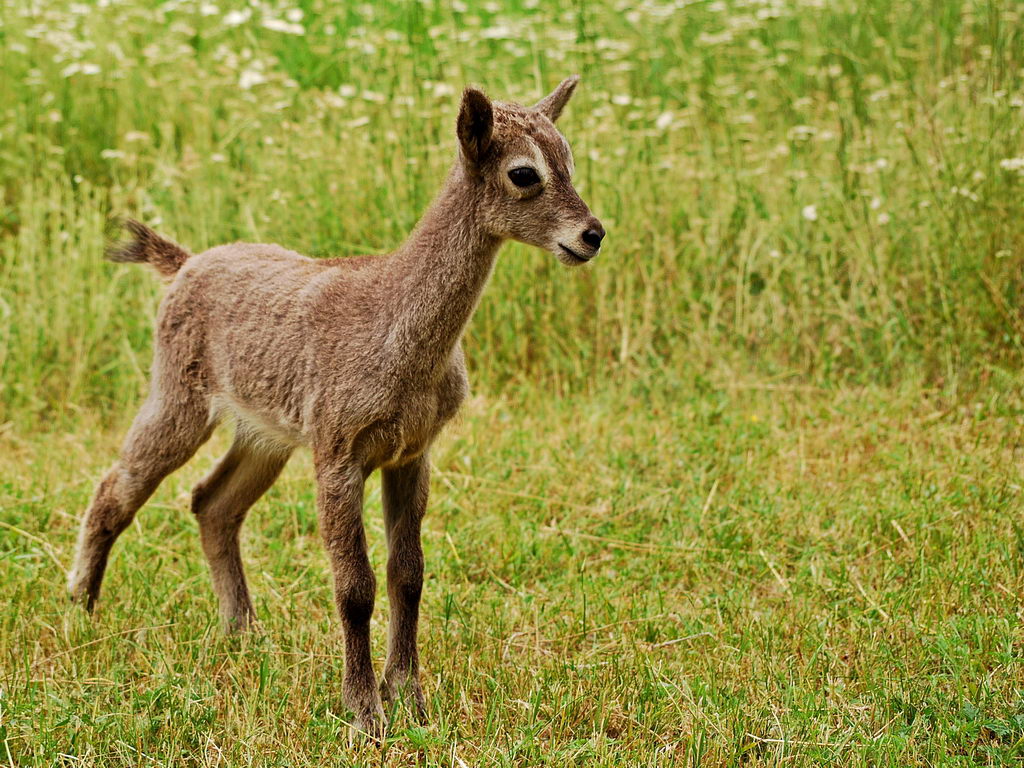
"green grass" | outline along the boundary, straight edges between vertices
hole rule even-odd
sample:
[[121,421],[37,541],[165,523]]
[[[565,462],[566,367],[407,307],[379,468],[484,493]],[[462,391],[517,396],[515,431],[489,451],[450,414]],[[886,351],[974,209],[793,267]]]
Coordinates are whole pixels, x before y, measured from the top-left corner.
[[[361,6],[301,0],[301,36],[262,28],[264,18],[286,19],[290,6],[261,3],[237,26],[224,23],[242,4],[182,2],[85,4],[0,0],[0,596],[0,765],[782,765],[1019,765],[1024,759],[1024,528],[1022,502],[1024,299],[1024,128],[1024,15],[1017,4],[976,0],[674,3],[425,2]],[[195,250],[232,239],[273,240],[315,255],[383,252],[401,241],[433,194],[454,154],[454,121],[461,85],[475,82],[494,96],[529,102],[574,71],[584,78],[560,125],[576,151],[577,187],[610,232],[594,266],[570,272],[531,248],[507,246],[466,341],[475,395],[435,451],[421,645],[430,723],[419,728],[399,709],[385,751],[345,743],[341,645],[317,530],[309,456],[299,454],[250,518],[243,545],[264,634],[233,641],[222,637],[186,494],[227,443],[222,433],[161,489],[118,543],[96,617],[69,608],[62,588],[79,516],[144,392],[159,285],[147,271],[100,260],[109,217],[132,213]],[[366,517],[373,560],[384,581],[379,488],[372,484]],[[379,590],[374,655],[382,658],[387,599]]]
[[[921,401],[916,389],[809,392],[721,379],[711,392],[679,385],[650,391],[644,408],[620,393],[567,401],[541,391],[475,400],[435,453],[433,501],[424,536],[428,576],[421,639],[430,725],[419,730],[401,710],[382,764],[471,765],[772,765],[787,761],[805,765],[1017,764],[1024,753],[1020,596],[1024,583],[1024,531],[1020,528],[1022,401],[1007,394],[960,408],[937,397]],[[219,636],[215,604],[186,500],[189,489],[227,444],[223,436],[166,484],[119,543],[99,612],[91,621],[65,604],[59,561],[67,562],[79,513],[116,441],[105,433],[83,428],[79,434],[10,442],[17,474],[3,480],[4,548],[0,577],[11,603],[0,619],[3,739],[15,765],[51,765],[64,753],[68,764],[314,765],[348,758],[339,696],[342,659],[325,557],[318,542],[309,457],[301,456],[252,515],[243,543],[265,635],[236,642]],[[372,487],[366,517],[373,561],[383,579],[383,537],[378,488]],[[374,630],[375,658],[382,658],[387,601],[381,594]],[[371,747],[361,759],[378,762]]]

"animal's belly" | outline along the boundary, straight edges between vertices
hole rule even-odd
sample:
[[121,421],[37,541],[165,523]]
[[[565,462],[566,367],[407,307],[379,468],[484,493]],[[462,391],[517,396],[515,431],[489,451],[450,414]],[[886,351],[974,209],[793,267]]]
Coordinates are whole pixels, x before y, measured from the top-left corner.
[[290,423],[290,419],[283,411],[277,412],[273,409],[255,408],[234,398],[222,395],[217,397],[216,410],[229,414],[235,419],[239,433],[254,439],[267,441],[288,447],[297,447],[307,442],[298,425]]

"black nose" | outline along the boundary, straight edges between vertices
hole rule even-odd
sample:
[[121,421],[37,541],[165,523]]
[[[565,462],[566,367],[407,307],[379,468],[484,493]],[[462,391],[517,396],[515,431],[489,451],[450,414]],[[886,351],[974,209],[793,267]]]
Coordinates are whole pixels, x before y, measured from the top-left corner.
[[584,243],[595,249],[599,248],[605,235],[605,231],[603,227],[599,222],[596,222],[582,234],[581,238]]

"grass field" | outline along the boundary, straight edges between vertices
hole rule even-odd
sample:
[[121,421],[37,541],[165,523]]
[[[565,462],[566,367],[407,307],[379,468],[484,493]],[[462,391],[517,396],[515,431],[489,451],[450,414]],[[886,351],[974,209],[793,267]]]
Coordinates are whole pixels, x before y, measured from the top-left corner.
[[[1024,11],[1018,3],[974,0],[722,0],[718,2],[550,2],[274,3],[0,0],[0,766],[317,766],[1020,765],[1024,760],[1024,392],[1020,391],[1024,327]],[[462,85],[475,82],[496,97],[532,102],[573,71],[584,79],[560,124],[576,153],[577,187],[610,232],[599,260],[571,273],[537,250],[508,245],[465,341],[475,394],[432,454],[435,471],[425,537],[427,571],[420,639],[430,723],[420,726],[398,708],[385,748],[347,743],[339,631],[316,522],[310,457],[299,454],[249,519],[243,546],[263,633],[236,640],[222,637],[187,494],[231,439],[220,432],[188,466],[168,480],[118,543],[95,617],[68,606],[63,588],[79,517],[144,393],[159,284],[146,270],[101,261],[110,216],[132,213],[195,250],[233,239],[276,241],[317,256],[384,252],[400,242],[430,199],[455,153],[454,121]],[[385,559],[378,484],[371,482],[366,523],[380,585]],[[374,658],[382,662],[388,597],[378,589]]]

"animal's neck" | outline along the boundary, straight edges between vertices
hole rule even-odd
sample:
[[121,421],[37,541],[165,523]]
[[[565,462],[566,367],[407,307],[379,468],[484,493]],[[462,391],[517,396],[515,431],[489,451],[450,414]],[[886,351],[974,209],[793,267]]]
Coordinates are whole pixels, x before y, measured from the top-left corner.
[[457,164],[438,196],[408,239],[394,254],[393,259],[400,274],[393,323],[389,336],[395,351],[405,364],[412,365],[424,374],[439,370],[448,360],[475,308],[492,270],[502,239],[486,232],[480,222],[480,192]]

